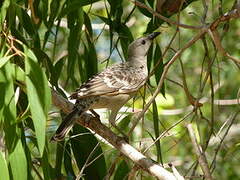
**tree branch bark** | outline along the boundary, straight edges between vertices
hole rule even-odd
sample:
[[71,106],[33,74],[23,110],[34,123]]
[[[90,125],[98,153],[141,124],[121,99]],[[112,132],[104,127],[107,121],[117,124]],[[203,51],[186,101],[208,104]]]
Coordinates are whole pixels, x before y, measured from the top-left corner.
[[[177,180],[178,178],[174,176],[174,174],[168,171],[158,164],[151,159],[145,156],[129,144],[122,138],[113,133],[110,129],[100,122],[99,119],[87,113],[84,113],[81,117],[77,119],[77,123],[78,123],[83,126],[90,129],[99,135],[107,141],[113,146],[117,149],[123,154],[130,159],[145,171],[161,180]],[[74,105],[66,99],[59,95],[56,91],[52,90],[52,101],[55,106],[62,110],[66,113],[69,113],[72,109]]]
[[194,131],[192,127],[192,124],[188,124],[187,127],[189,134],[190,137],[196,154],[197,154],[198,158],[198,161],[202,170],[204,174],[206,179],[208,180],[212,180],[213,179],[209,168],[205,154],[202,149],[200,145],[197,142],[197,141]]

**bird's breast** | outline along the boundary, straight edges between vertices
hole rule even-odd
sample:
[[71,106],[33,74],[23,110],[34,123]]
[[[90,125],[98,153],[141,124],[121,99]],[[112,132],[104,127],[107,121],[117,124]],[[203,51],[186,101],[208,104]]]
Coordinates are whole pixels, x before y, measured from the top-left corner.
[[123,105],[127,103],[127,101],[133,97],[135,93],[130,93],[132,94],[120,94],[112,96],[107,96],[103,95],[99,97],[98,101],[94,103],[90,106],[90,109],[96,109],[107,108],[111,110],[114,109],[116,109],[123,106]]

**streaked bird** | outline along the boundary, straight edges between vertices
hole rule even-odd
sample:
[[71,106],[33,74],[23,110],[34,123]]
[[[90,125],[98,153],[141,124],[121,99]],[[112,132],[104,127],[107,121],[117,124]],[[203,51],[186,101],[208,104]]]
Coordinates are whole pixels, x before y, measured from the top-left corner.
[[52,140],[59,141],[63,140],[66,135],[74,125],[77,117],[81,116],[82,113],[88,110],[104,108],[111,110],[109,121],[114,128],[118,129],[115,123],[115,120],[120,108],[126,104],[128,100],[132,98],[137,92],[145,83],[148,75],[147,64],[147,54],[150,47],[154,38],[160,34],[159,32],[154,32],[149,35],[142,37],[134,41],[129,45],[128,50],[128,58],[127,62],[122,63],[113,65],[89,79],[89,80],[78,88],[70,97],[72,99],[76,99],[76,102],[72,112],[69,113],[60,125],[57,130],[55,134],[52,138]]

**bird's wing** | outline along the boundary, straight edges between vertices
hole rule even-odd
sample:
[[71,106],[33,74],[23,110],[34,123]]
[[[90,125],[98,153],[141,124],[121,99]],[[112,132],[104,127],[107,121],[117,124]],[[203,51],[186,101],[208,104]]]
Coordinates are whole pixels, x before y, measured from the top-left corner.
[[112,95],[123,94],[133,92],[135,91],[144,84],[146,77],[142,75],[140,74],[142,74],[140,69],[133,68],[126,63],[121,63],[123,64],[118,64],[110,67],[108,68],[104,71],[96,75],[92,78],[90,79],[74,92],[70,97],[73,99],[77,99],[91,96],[108,95]]

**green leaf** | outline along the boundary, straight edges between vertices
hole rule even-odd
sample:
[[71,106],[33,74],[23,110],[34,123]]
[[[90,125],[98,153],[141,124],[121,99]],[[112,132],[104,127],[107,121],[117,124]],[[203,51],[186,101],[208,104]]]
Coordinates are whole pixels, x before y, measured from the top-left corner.
[[[86,53],[83,54],[83,55],[78,54],[78,68],[81,79],[82,84],[83,83],[87,81],[88,80],[86,70],[84,60],[85,62],[85,56],[88,56],[84,54]],[[86,51],[86,47],[84,46],[85,51]]]
[[55,174],[57,179],[61,177],[61,173],[62,161],[63,157],[64,145],[64,141],[57,143],[56,157],[55,166]]
[[76,137],[71,139],[72,150],[77,163],[78,168],[81,170],[85,163],[89,163],[92,162],[90,165],[85,167],[83,172],[84,178],[85,180],[104,179],[105,176],[107,172],[106,169],[106,165],[102,149],[95,136],[91,134],[91,132],[85,128],[79,125],[75,125],[73,129],[75,131],[73,131],[76,136],[76,134],[80,135]]
[[78,51],[80,43],[80,34],[82,30],[83,20],[83,10],[80,8],[77,9],[79,10],[70,13],[67,18],[68,22],[68,28],[70,29],[70,33],[68,39],[68,57],[67,72],[68,78],[72,79],[73,81],[75,80],[74,73],[77,59]]
[[[156,46],[153,59],[154,64],[154,68],[156,66],[154,73],[156,81],[156,84],[158,84],[161,78],[164,68],[164,66],[162,58],[162,53],[159,45],[157,43]],[[165,88],[164,83],[161,89],[161,93],[163,94],[164,97],[165,95]]]
[[19,139],[19,136],[17,132],[16,115],[16,111],[14,86],[14,82],[15,70],[13,64],[12,64],[8,61],[0,70],[0,95],[1,93],[0,100],[0,109],[1,117],[0,115],[1,125],[3,121],[3,128],[5,136],[4,137],[6,146],[9,151],[13,151]]
[[120,40],[121,47],[123,51],[124,58],[127,59],[128,57],[127,58],[128,52],[128,48],[131,42],[134,41],[133,37],[131,32],[127,26],[123,24],[121,24],[121,26],[120,24],[116,30],[118,32]]
[[[142,14],[150,18],[152,18],[152,14],[147,10],[144,8],[142,8],[138,6],[137,7]],[[137,0],[140,2],[145,4],[145,0]]]
[[85,54],[87,55],[87,60],[85,62],[85,67],[87,71],[87,77],[90,78],[98,72],[98,63],[96,50],[93,41],[92,43],[92,38],[90,36],[86,35],[87,37],[88,44],[88,48],[86,52],[85,50]]
[[11,65],[14,67],[15,71],[15,76],[16,80],[21,81],[25,81],[25,72],[18,66],[14,64]]
[[[160,135],[159,128],[159,124],[158,111],[157,106],[155,101],[153,101],[152,106],[153,104],[152,108],[153,106],[153,116],[154,128],[155,138],[158,138]],[[156,148],[157,152],[157,160],[159,163],[160,161],[162,165],[163,164],[161,152],[161,149],[160,140],[157,140],[155,143]]]
[[4,23],[7,12],[7,10],[10,4],[10,1],[6,0],[1,2],[3,3],[2,4],[0,10],[1,14],[0,12],[0,25],[1,23],[0,29],[0,33],[2,30],[2,26]]
[[159,45],[157,44],[156,43],[156,48],[155,48],[153,60],[155,61],[153,61],[154,63],[154,68],[157,63],[158,63],[157,67],[156,67],[154,72],[156,81],[157,85],[158,84],[161,77],[162,73],[164,69],[164,65],[162,59],[162,53]]
[[110,5],[111,9],[110,13],[113,18],[119,23],[121,23],[121,17],[123,13],[123,8],[122,4],[123,0],[108,0],[108,1]]
[[25,154],[25,155],[27,162],[27,172],[26,172],[28,176],[28,179],[33,179],[32,170],[33,170],[33,166],[31,152],[28,146],[29,139],[26,136],[27,132],[25,135],[25,130],[23,124],[24,123],[19,123],[19,126],[21,129],[20,128],[21,132],[21,140],[22,144]]
[[18,180],[26,180],[27,178],[27,163],[24,150],[22,144],[20,140],[19,139],[13,151],[9,153],[9,160],[12,174],[13,178],[13,179]]
[[86,31],[87,30],[90,37],[92,38],[93,34],[93,32],[91,22],[89,17],[87,13],[84,13],[84,17],[83,15],[84,19],[84,23],[86,27]]
[[16,108],[14,98],[15,94],[14,89],[14,83],[15,69],[13,65],[8,61],[0,70],[0,95],[1,93],[0,100],[0,108],[3,112],[4,117],[0,117],[6,120],[6,125],[11,125],[16,123]]
[[33,41],[31,42],[33,42],[33,46],[36,48],[40,48],[40,40],[37,29],[35,26],[35,25],[28,14],[25,10],[21,8],[17,8],[17,13],[19,20],[21,24],[29,35]]
[[66,59],[66,56],[63,57],[59,60],[58,60],[56,64],[55,64],[53,69],[54,69],[52,74],[51,75],[51,80],[50,80],[53,85],[57,87],[58,87],[58,81],[62,72],[63,67],[65,59]]
[[32,51],[26,48],[25,47],[26,61],[26,76],[27,94],[28,98],[33,121],[40,154],[42,156],[44,148],[45,142],[45,132],[47,116],[48,110],[50,106],[50,102],[51,98],[50,89],[48,86],[48,82],[45,74],[38,64],[35,56],[32,52]]
[[[38,14],[39,12],[38,17],[39,17],[43,20],[46,25],[47,23],[45,22],[47,22],[49,15],[48,13],[45,13],[49,11],[48,8],[49,10],[48,5],[49,7],[49,1],[47,0],[38,0],[39,2],[39,4],[37,8],[38,10]],[[35,3],[35,1],[32,2]]]
[[10,58],[14,56],[12,55],[8,56],[2,57],[0,59],[0,68],[6,64],[4,63],[7,63]]
[[118,126],[121,130],[125,130],[128,129],[129,125],[130,121],[131,123],[132,114],[130,114],[128,115],[122,119],[120,123],[119,122]]
[[119,179],[124,180],[124,179],[126,180],[128,176],[128,174],[130,171],[130,169],[128,165],[125,161],[126,160],[122,160],[118,167],[117,166],[116,172],[114,176],[114,180],[121,180]]
[[50,180],[54,179],[54,177],[53,170],[51,166],[48,158],[48,154],[46,150],[48,148],[45,148],[42,158],[42,166],[43,170],[44,180]]
[[72,159],[73,157],[71,155],[71,148],[70,143],[67,143],[65,148],[64,157],[64,164],[65,170],[69,180],[72,179],[76,179],[76,178],[73,168]]
[[0,165],[1,173],[0,180],[9,180],[9,178],[8,167],[3,153],[0,151]]
[[102,20],[102,21],[108,25],[110,25],[111,21],[111,20],[112,19],[108,18],[98,15],[94,15],[96,16]]
[[157,21],[161,21],[160,20],[153,18],[149,21],[149,22],[147,26],[147,28],[145,32],[144,31],[145,34],[150,33],[151,33],[158,28],[159,28],[160,24],[157,24],[156,21],[159,22]]
[[83,6],[87,5],[92,4],[95,2],[96,2],[101,0],[80,0],[82,1],[76,0],[72,0],[71,2],[70,0],[68,6],[64,7],[66,8],[63,8],[60,14],[60,17],[62,17],[72,12],[73,11],[77,10]]
[[46,68],[46,75],[48,79],[50,75],[53,76],[53,72],[55,70],[53,70],[54,68],[51,60],[47,54],[43,51],[40,49],[37,48],[33,49],[33,51],[37,58],[40,65],[40,66],[44,66],[42,67]]
[[60,8],[61,8],[60,6],[60,2],[62,1],[58,0],[52,0],[50,6],[50,14],[48,22],[48,28],[52,28],[53,24],[54,24],[54,20],[55,20]]
[[18,30],[17,30],[14,26],[11,30],[13,36],[17,39],[23,43],[27,46],[29,46],[29,40],[24,39],[27,38],[23,36],[23,33]]
[[29,16],[27,13],[28,12],[23,9],[19,8],[17,12],[18,17],[22,25],[26,31],[30,36],[34,36],[35,33],[35,29],[30,17]]

